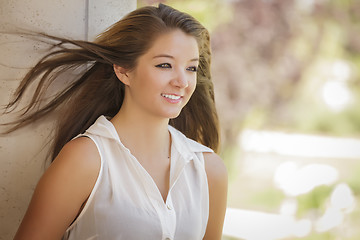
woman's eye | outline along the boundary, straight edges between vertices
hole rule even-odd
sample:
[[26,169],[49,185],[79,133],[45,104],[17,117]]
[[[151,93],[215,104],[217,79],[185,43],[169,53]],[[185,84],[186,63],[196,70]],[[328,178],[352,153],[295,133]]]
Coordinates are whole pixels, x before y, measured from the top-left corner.
[[171,68],[171,65],[168,63],[164,63],[156,65],[156,67],[163,68]]
[[197,67],[193,66],[192,67],[188,67],[187,70],[193,72],[197,72]]

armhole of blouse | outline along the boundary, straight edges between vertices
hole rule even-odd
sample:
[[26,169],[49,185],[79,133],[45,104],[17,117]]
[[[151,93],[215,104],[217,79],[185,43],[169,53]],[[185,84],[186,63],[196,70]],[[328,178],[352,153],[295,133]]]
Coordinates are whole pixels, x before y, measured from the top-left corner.
[[65,234],[72,229],[81,218],[84,214],[91,203],[94,197],[94,195],[97,189],[101,178],[102,178],[103,170],[103,158],[101,153],[100,148],[96,140],[92,137],[91,136],[82,134],[74,138],[75,139],[81,137],[86,137],[92,140],[95,145],[96,145],[100,158],[100,168],[97,179],[91,192],[83,207],[78,215],[66,230]]
[[202,206],[205,210],[206,209],[202,216],[203,216],[203,220],[206,224],[203,224],[202,227],[202,232],[203,236],[205,235],[206,231],[207,223],[209,218],[209,186],[207,173],[205,163],[205,158],[204,153],[210,152],[211,151],[207,151],[203,152],[197,152],[196,154],[202,166],[203,174],[205,175],[203,184],[205,193],[203,198],[202,199]]

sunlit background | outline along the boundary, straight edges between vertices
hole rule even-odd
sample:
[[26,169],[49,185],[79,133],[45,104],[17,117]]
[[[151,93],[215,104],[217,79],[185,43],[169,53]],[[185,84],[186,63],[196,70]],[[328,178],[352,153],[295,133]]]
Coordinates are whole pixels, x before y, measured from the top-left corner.
[[[217,105],[222,127],[222,156],[227,165],[230,177],[228,203],[223,240],[247,239],[252,240],[300,239],[333,240],[360,240],[360,213],[359,209],[360,185],[360,1],[356,0],[168,0],[163,2],[191,14],[201,21],[211,32],[213,57],[212,66]],[[160,2],[143,0],[138,2],[139,6]]]

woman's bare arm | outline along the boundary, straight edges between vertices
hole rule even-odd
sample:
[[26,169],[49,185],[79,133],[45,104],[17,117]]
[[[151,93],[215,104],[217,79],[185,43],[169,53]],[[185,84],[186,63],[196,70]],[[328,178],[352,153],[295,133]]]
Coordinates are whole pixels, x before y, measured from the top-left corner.
[[38,183],[26,213],[18,230],[14,239],[16,240],[25,239],[29,240],[36,239],[60,239],[68,227],[77,215],[82,205],[88,197],[96,181],[100,168],[100,157],[95,144],[88,138],[82,137],[67,143],[47,170]]
[[220,240],[222,235],[223,226],[226,209],[227,202],[227,198],[228,176],[226,168],[221,158],[217,154],[213,153],[204,153],[205,163],[205,167],[207,174],[209,189],[209,218],[205,235],[203,240]]

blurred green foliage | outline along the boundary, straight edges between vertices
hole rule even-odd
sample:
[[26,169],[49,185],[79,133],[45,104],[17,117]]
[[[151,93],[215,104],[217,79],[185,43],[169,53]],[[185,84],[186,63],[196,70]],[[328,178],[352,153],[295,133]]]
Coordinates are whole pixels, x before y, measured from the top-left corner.
[[324,232],[326,233],[314,233],[309,236],[308,235],[305,239],[304,237],[303,240],[337,240],[338,238],[329,232]]
[[309,193],[301,195],[297,197],[298,204],[298,208],[297,215],[301,218],[314,211],[316,211],[316,215],[320,215],[324,213],[323,211],[324,211],[326,201],[329,197],[333,188],[333,186],[327,186],[323,185],[317,187]]
[[341,113],[332,112],[328,110],[322,108],[317,110],[313,109],[309,110],[303,115],[298,117],[296,121],[297,127],[297,131],[311,134],[315,133],[339,136],[345,136],[358,137],[360,132],[360,111],[357,110],[360,109],[360,104],[356,104],[357,106],[347,109]]
[[[349,174],[346,178],[345,180],[348,184],[352,190],[355,196],[358,196],[356,197],[360,198],[360,163],[357,164],[357,165],[352,168]],[[359,202],[360,204],[360,201]]]
[[259,208],[259,206],[260,206],[262,210],[270,212],[275,212],[279,207],[282,201],[284,200],[285,196],[283,192],[278,189],[276,189],[272,187],[269,187],[260,192],[256,192],[256,193],[249,196],[247,200],[249,204],[253,205],[255,209],[255,207]]
[[231,237],[225,236],[224,237],[223,235],[222,240],[238,240],[238,238]]

